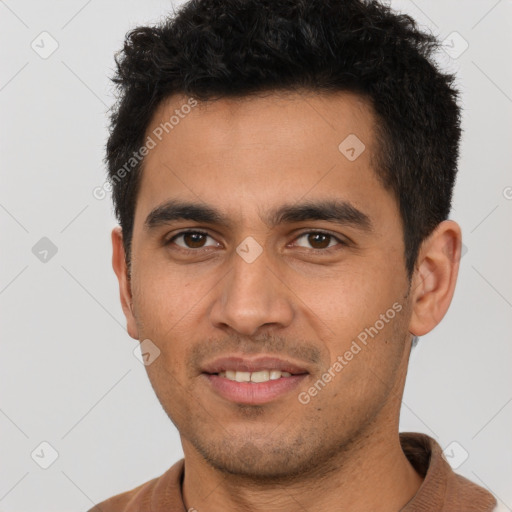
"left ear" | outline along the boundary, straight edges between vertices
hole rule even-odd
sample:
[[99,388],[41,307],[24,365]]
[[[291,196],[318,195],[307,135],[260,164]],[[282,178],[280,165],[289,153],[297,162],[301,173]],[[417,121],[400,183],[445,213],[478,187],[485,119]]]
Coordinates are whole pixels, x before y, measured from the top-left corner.
[[456,222],[448,220],[440,223],[433,232],[421,245],[416,263],[411,285],[412,303],[413,309],[409,329],[412,335],[421,336],[427,334],[440,322],[446,313],[453,297],[460,262],[462,237],[460,227]]

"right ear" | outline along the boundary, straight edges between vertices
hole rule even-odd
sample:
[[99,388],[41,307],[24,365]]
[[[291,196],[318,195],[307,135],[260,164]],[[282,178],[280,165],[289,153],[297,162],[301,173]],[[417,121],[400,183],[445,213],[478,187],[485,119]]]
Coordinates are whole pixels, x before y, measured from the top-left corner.
[[138,341],[139,338],[138,331],[133,313],[132,298],[130,282],[128,275],[128,271],[126,263],[123,241],[122,228],[118,226],[113,229],[111,234],[113,251],[112,258],[112,265],[119,283],[120,298],[123,311],[127,321],[127,331],[130,336]]

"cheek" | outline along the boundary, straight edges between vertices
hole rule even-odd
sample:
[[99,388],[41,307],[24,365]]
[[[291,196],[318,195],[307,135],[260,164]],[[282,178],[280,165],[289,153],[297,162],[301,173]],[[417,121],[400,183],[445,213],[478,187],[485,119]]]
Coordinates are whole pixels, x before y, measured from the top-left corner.
[[322,389],[312,402],[324,410],[331,411],[332,420],[341,431],[351,427],[354,418],[365,418],[370,419],[390,400],[395,400],[393,392],[401,378],[404,359],[405,335],[403,318],[396,317],[385,324],[370,324],[360,331],[365,337],[349,336],[343,340],[339,338],[330,346],[331,367],[320,377],[331,381],[325,386],[316,386]]
[[[332,380],[333,384],[328,384],[330,390],[324,396],[327,401],[333,400],[333,404],[342,404],[346,407],[378,407],[394,384],[398,374],[403,357],[409,317],[407,302],[403,299],[408,287],[398,284],[391,272],[359,275],[354,272],[328,281],[322,286],[316,286],[306,302],[317,304],[314,315],[310,314],[309,323],[315,322],[317,334],[321,332],[326,334],[321,339],[327,351],[330,364],[324,371],[333,375]],[[331,379],[325,372],[322,378]]]
[[366,329],[376,324],[379,331],[386,331],[389,321],[398,316],[399,311],[404,308],[403,299],[406,289],[406,281],[402,282],[398,269],[378,267],[371,268],[367,265],[349,264],[319,275],[313,279],[306,275],[292,274],[287,275],[287,282],[297,298],[295,302],[306,322],[314,326],[317,334],[321,339],[331,339],[337,351],[343,350],[347,342],[355,338]]
[[173,377],[179,378],[183,370],[183,362],[185,346],[195,332],[190,319],[194,310],[194,302],[192,297],[181,291],[178,283],[169,279],[156,279],[146,274],[137,276],[140,284],[133,287],[133,298],[134,310],[140,341],[148,339],[159,349],[158,359],[146,367],[148,375],[153,383],[158,386],[158,382],[168,382],[172,388]]
[[161,263],[140,260],[136,273],[134,270],[134,283],[133,290],[134,302],[143,331],[149,335],[150,331],[160,336],[170,334],[182,325],[190,324],[201,307],[203,301],[208,295],[212,288],[211,279],[198,275],[190,275],[190,270],[174,267]]

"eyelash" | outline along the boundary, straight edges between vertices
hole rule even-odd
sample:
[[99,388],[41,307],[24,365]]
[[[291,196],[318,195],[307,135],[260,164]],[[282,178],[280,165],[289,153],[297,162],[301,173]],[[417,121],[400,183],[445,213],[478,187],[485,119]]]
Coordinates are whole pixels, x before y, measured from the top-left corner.
[[[318,253],[329,253],[333,250],[336,250],[340,248],[339,246],[344,247],[349,246],[348,242],[343,240],[329,232],[321,230],[311,230],[300,233],[296,236],[294,240],[295,241],[306,235],[315,234],[320,234],[328,236],[336,241],[338,245],[321,249],[300,247],[303,249],[307,249],[311,252]],[[209,233],[201,230],[185,230],[174,235],[163,244],[166,245],[170,245],[179,237],[189,234],[200,234],[208,237],[213,238]],[[204,248],[202,247],[195,249],[176,246],[182,251],[188,254],[191,253],[197,253]],[[208,250],[210,247],[206,247]]]

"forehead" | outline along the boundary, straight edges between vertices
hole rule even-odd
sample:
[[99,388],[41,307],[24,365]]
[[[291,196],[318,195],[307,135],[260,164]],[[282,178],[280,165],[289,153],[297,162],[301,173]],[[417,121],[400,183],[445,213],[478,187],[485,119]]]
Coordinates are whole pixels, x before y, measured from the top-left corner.
[[[309,92],[276,92],[238,98],[226,98],[201,102],[182,95],[174,95],[164,101],[157,109],[147,130],[147,136],[157,131],[157,140],[165,145],[174,139],[177,144],[185,142],[193,143],[198,142],[195,148],[194,157],[204,151],[211,151],[214,146],[235,149],[243,149],[260,143],[275,147],[279,144],[297,149],[297,143],[304,142],[303,138],[309,138],[312,145],[326,145],[352,133],[370,145],[373,139],[374,117],[373,110],[368,100],[357,94],[348,92],[317,93]],[[197,140],[199,133],[202,140]]]
[[172,96],[159,106],[146,132],[147,140],[152,139],[154,146],[145,157],[137,201],[136,218],[157,205],[171,198],[199,201],[214,205],[219,209],[239,214],[284,202],[290,203],[305,197],[312,199],[330,194],[331,198],[348,196],[353,203],[364,201],[364,197],[377,192],[385,194],[375,173],[373,162],[376,150],[374,140],[375,118],[371,106],[365,98],[353,93],[339,93],[319,94],[309,93],[270,93],[265,95],[200,102],[183,95]]

